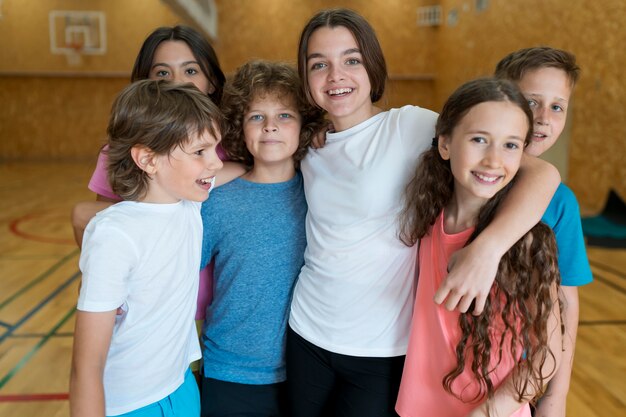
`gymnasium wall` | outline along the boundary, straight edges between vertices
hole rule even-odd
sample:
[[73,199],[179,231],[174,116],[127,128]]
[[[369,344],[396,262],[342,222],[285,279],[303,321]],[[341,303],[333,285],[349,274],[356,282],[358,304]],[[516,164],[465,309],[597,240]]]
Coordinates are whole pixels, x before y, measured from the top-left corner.
[[[95,160],[100,146],[104,143],[106,126],[111,105],[116,93],[127,84],[135,57],[143,39],[156,27],[178,23],[179,19],[158,0],[45,0],[3,0],[0,5],[0,161],[23,160]],[[101,11],[106,12],[107,38],[107,51],[105,55],[84,55],[79,66],[70,66],[65,56],[51,54],[48,17],[51,10],[78,10]]]
[[[383,107],[394,107],[410,103],[438,110],[450,92],[463,81],[491,73],[496,62],[511,50],[534,45],[546,44],[571,50],[577,55],[583,72],[572,103],[567,135],[553,159],[586,208],[599,211],[610,188],[615,188],[622,197],[626,197],[626,165],[620,161],[626,144],[625,127],[621,121],[626,93],[624,84],[618,77],[618,68],[624,68],[626,56],[622,51],[626,38],[626,2],[619,0],[588,1],[580,0],[350,0],[342,1],[320,0],[214,0],[218,10],[218,38],[212,41],[225,72],[230,75],[247,59],[262,58],[295,62],[298,37],[302,27],[316,10],[339,5],[357,10],[369,20],[377,32],[387,60],[390,76],[387,93],[379,105]],[[114,96],[127,82],[136,53],[145,36],[157,26],[180,23],[180,19],[159,0],[3,0],[0,5],[0,160],[60,160],[93,159],[104,138],[109,109]],[[48,14],[49,10],[99,10],[107,13],[108,51],[104,56],[84,56],[82,66],[70,67],[64,57],[50,54],[48,34]],[[444,19],[438,27],[419,27],[416,22],[418,6],[441,4]],[[485,11],[477,11],[478,3],[486,5]]]
[[[489,5],[482,13],[476,10],[477,1],[461,0],[441,0],[445,22],[439,29],[437,40],[436,105],[438,109],[458,84],[468,79],[483,75],[490,75],[499,59],[511,51],[528,46],[547,45],[573,51],[583,72],[570,105],[568,133],[569,142],[563,153],[570,156],[567,160],[566,181],[576,194],[582,206],[590,211],[600,211],[612,187],[626,200],[626,165],[623,160],[626,155],[626,126],[624,122],[624,106],[626,102],[626,85],[621,71],[626,65],[624,46],[626,42],[626,0],[587,1],[583,0],[498,0],[482,1]],[[456,11],[457,19],[456,25],[448,25],[447,18],[451,11]]]

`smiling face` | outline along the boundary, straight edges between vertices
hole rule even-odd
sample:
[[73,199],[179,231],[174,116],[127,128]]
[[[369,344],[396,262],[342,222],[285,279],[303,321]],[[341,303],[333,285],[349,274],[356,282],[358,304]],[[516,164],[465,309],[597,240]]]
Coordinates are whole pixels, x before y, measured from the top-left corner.
[[367,71],[363,63],[363,56],[353,35],[348,29],[342,26],[332,27],[321,27],[313,32],[308,42],[307,57],[307,77],[311,96],[317,105],[327,112],[337,131],[345,130],[360,123],[376,113],[370,96],[371,86]]
[[481,103],[471,108],[453,130],[450,136],[440,136],[439,141],[439,152],[444,160],[449,160],[454,178],[454,193],[457,201],[469,202],[473,201],[481,205],[503,188],[512,180],[519,168],[523,152],[525,138],[529,128],[527,116],[518,106],[507,101],[491,101]]
[[299,146],[301,123],[302,121],[293,97],[281,96],[274,94],[255,96],[244,116],[243,129],[246,146],[254,158],[254,165],[256,169],[262,166],[276,166],[281,165],[287,168],[291,167],[295,172],[293,156]]
[[521,91],[529,102],[534,118],[533,135],[530,143],[526,149],[527,153],[534,156],[539,156],[552,147],[561,134],[565,125],[570,96],[572,91],[571,83],[565,71],[555,68],[548,67],[527,71],[517,83]]
[[200,134],[192,134],[189,142],[177,147],[168,154],[160,155],[153,155],[149,173],[151,178],[146,196],[140,201],[155,203],[174,203],[183,199],[200,202],[206,200],[213,185],[216,172],[224,166],[216,153],[216,145],[220,142],[207,131]]
[[200,66],[188,45],[183,41],[176,41],[170,40],[161,42],[156,49],[149,75],[149,79],[166,79],[181,83],[193,83],[198,89],[206,94],[213,94],[214,88],[207,77],[202,71]]

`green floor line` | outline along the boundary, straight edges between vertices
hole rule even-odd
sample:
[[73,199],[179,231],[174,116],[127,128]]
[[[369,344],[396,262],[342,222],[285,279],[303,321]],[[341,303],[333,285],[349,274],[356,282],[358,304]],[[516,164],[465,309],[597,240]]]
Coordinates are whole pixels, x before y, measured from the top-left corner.
[[7,299],[0,304],[0,310],[20,296],[22,294],[27,291],[35,285],[43,280],[49,276],[62,266],[66,262],[71,258],[75,256],[79,253],[79,249],[76,249],[64,257],[58,262],[28,284],[19,290]]
[[54,334],[58,329],[62,326],[74,315],[76,310],[74,306],[72,308],[61,320],[61,321],[54,326],[26,355],[0,380],[0,389],[2,389],[6,383],[22,369],[26,364],[41,348]]

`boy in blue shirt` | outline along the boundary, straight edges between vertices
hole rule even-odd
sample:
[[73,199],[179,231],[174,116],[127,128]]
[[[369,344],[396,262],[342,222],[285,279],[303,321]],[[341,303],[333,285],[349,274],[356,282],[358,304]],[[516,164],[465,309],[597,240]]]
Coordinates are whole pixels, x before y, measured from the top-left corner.
[[313,136],[321,124],[321,113],[309,105],[303,93],[296,71],[286,64],[263,61],[253,61],[241,66],[225,86],[222,107],[227,122],[224,127],[222,144],[231,160],[245,165],[249,170],[240,177],[216,189],[202,208],[203,233],[202,266],[215,260],[213,301],[207,308],[202,334],[203,354],[202,417],[237,416],[284,416],[286,400],[285,338],[293,287],[303,264],[306,244],[305,219],[307,208],[299,166]]
[[[566,416],[566,399],[570,381],[578,323],[579,308],[578,287],[590,283],[593,279],[586,253],[582,230],[578,203],[574,194],[566,185],[560,184],[543,217],[542,221],[552,228],[555,234],[558,248],[558,258],[562,289],[561,297],[564,307],[562,312],[565,329],[562,362],[549,384],[546,393],[537,406],[535,416]],[[508,79],[516,83],[529,102],[534,115],[533,136],[525,151],[534,156],[539,156],[553,146],[561,134],[565,125],[571,93],[578,79],[580,70],[572,53],[549,47],[534,47],[519,50],[507,55],[497,64],[495,73],[496,77]]]

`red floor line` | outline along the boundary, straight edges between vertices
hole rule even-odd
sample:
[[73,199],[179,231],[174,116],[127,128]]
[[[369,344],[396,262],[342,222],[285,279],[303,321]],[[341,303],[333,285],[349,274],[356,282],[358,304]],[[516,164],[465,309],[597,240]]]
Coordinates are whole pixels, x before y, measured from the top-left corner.
[[20,223],[37,218],[41,217],[41,214],[31,214],[15,219],[9,223],[9,227],[10,231],[15,235],[28,240],[40,242],[44,243],[61,244],[72,245],[76,243],[71,239],[67,239],[50,237],[40,236],[24,232],[19,228]]
[[46,401],[50,401],[69,400],[69,393],[41,393],[39,394],[18,394],[0,395],[0,402],[23,402]]

